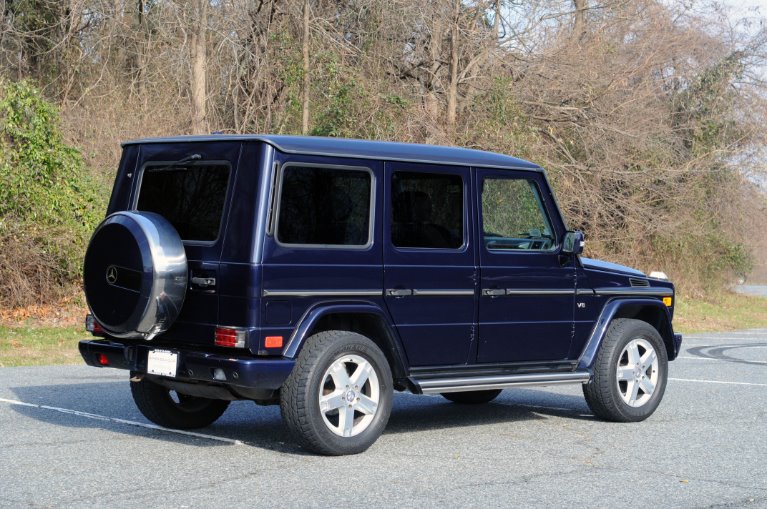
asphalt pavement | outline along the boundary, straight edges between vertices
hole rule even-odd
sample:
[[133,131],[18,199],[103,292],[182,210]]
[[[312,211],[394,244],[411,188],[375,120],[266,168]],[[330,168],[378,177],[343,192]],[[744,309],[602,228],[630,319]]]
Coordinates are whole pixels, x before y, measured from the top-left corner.
[[507,390],[493,403],[471,408],[450,403],[438,396],[396,395],[389,425],[381,438],[366,453],[351,457],[332,458],[309,455],[293,444],[281,422],[278,407],[260,407],[250,402],[235,402],[217,423],[192,435],[152,427],[133,405],[125,371],[78,366],[0,368],[0,507],[160,507],[164,508],[321,507],[767,507],[767,329],[687,336],[679,359],[670,364],[670,379],[662,405],[649,420],[637,424],[605,423],[592,417],[577,385]]

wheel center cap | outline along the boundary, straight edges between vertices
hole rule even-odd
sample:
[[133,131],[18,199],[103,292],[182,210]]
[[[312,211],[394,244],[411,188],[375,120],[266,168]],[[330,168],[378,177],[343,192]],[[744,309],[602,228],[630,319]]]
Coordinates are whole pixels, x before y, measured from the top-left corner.
[[352,390],[350,390],[345,393],[344,398],[348,403],[353,403],[355,400],[357,396],[356,392]]

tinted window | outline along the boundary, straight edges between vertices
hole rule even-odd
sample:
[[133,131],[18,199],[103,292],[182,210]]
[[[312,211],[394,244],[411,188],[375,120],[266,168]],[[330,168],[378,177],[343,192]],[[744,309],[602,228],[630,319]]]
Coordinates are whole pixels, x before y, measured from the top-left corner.
[[392,216],[392,225],[391,238],[394,246],[416,248],[460,248],[463,244],[463,185],[461,177],[457,175],[398,172],[393,175],[391,212]]
[[283,171],[278,217],[277,238],[280,242],[287,244],[363,246],[369,243],[370,231],[371,173],[365,170],[355,170],[313,167],[287,166]]
[[226,164],[210,164],[185,167],[162,168],[164,166],[146,167],[143,174],[137,210],[155,212],[167,218],[178,232],[182,239],[193,241],[213,241],[218,237],[228,184],[230,169]]
[[482,207],[484,244],[490,250],[550,250],[555,243],[550,224],[545,212],[537,187],[534,182],[523,179],[487,179],[483,182],[482,199]]

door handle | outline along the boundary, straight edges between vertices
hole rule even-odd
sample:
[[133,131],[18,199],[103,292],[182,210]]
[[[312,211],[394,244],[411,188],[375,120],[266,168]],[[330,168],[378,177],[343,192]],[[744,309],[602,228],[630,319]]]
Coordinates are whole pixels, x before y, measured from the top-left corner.
[[212,277],[191,277],[191,284],[200,288],[210,288],[216,286],[216,279]]
[[412,289],[388,289],[387,291],[387,295],[394,297],[399,297],[410,296],[414,293]]
[[504,289],[483,289],[482,291],[482,295],[485,296],[491,296],[493,297],[498,296],[502,296],[506,294],[506,290]]

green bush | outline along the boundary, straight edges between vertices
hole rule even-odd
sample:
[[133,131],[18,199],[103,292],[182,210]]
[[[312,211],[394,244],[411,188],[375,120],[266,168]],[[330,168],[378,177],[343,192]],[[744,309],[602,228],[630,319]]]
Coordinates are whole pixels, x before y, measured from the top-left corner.
[[63,289],[80,280],[82,255],[91,232],[103,214],[104,202],[98,186],[84,165],[81,155],[76,149],[66,145],[59,130],[59,119],[57,109],[44,99],[40,91],[26,81],[16,83],[0,82],[0,239],[4,248],[0,254],[0,305],[10,306],[44,302],[60,297]]

